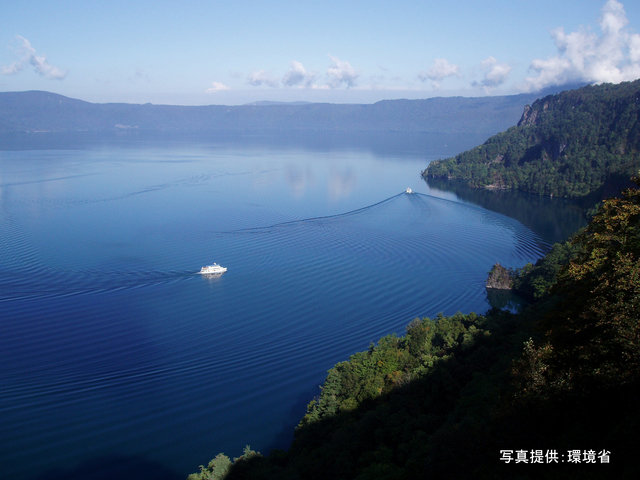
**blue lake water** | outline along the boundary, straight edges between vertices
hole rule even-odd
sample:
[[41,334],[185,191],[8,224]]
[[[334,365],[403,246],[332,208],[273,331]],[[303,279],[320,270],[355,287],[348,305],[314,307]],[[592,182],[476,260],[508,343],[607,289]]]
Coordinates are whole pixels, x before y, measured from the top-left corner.
[[[556,228],[531,230],[520,221],[426,184],[419,175],[431,159],[452,155],[473,145],[476,139],[421,138],[417,143],[398,141],[354,142],[246,139],[152,138],[134,136],[85,141],[10,140],[0,154],[0,478],[91,478],[90,472],[114,468],[119,478],[133,478],[137,467],[158,472],[154,478],[185,478],[220,452],[238,457],[246,444],[259,451],[288,446],[294,428],[331,366],[389,333],[402,334],[412,318],[474,311],[484,313],[489,307],[484,286],[487,272],[496,261],[516,268],[536,259],[561,235]],[[215,262],[229,268],[221,277],[205,278],[197,274],[201,266]]]

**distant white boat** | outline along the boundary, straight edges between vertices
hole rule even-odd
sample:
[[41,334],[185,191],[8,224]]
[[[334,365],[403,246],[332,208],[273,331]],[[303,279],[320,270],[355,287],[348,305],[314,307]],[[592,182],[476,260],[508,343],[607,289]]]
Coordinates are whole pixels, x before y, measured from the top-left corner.
[[207,266],[202,267],[199,273],[205,275],[218,275],[223,273],[227,271],[227,268],[221,266],[215,263],[213,265]]
[[405,192],[405,193],[409,194],[413,193],[411,188],[407,188]]

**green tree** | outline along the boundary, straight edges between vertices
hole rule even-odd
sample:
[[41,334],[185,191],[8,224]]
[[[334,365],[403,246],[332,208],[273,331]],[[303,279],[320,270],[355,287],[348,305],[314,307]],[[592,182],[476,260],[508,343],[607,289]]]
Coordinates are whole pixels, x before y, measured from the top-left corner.
[[[560,295],[563,299],[556,312],[547,319],[547,326],[552,325],[547,336],[560,356],[560,366],[582,376],[605,383],[610,379],[619,382],[634,379],[640,372],[640,188],[631,188],[623,192],[623,198],[606,200],[585,230],[574,238],[573,243],[580,247],[581,254],[560,271],[557,284],[551,291]],[[633,178],[634,183],[640,186],[640,179]]]
[[231,460],[224,454],[220,453],[208,463],[207,467],[200,465],[200,472],[189,475],[187,480],[221,480],[225,478],[232,464]]
[[568,264],[571,260],[577,256],[580,247],[569,242],[564,242],[561,244],[554,244],[551,250],[534,265],[530,263],[526,265],[521,269],[516,270],[515,275],[513,288],[519,292],[533,299],[538,300],[548,295],[550,289],[556,282],[557,275],[563,266]]

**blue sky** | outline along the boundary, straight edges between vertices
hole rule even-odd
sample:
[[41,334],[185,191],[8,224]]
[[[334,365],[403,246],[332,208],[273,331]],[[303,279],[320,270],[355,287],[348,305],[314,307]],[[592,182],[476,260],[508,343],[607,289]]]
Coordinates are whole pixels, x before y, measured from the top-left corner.
[[470,96],[513,94],[570,82],[617,82],[640,78],[640,2],[625,0],[484,0],[415,1],[411,0],[323,1],[188,0],[30,1],[11,1],[4,3],[0,20],[0,91],[46,90],[87,101],[197,105],[216,104],[237,105],[261,100],[348,103],[370,103],[384,99],[461,95]]

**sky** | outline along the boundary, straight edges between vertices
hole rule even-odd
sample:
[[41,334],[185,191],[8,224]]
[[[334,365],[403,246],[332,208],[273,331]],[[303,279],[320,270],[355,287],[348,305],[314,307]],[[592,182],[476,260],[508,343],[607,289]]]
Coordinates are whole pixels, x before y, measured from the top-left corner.
[[237,105],[260,101],[354,103],[371,103],[386,99],[455,96],[511,95],[563,84],[617,82],[640,79],[640,3],[636,0],[449,0],[339,0],[308,1],[210,0],[108,0],[9,0],[3,4],[0,20],[0,91],[44,90],[95,103],[121,102],[184,105]]

